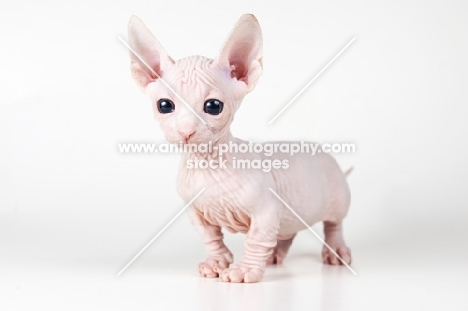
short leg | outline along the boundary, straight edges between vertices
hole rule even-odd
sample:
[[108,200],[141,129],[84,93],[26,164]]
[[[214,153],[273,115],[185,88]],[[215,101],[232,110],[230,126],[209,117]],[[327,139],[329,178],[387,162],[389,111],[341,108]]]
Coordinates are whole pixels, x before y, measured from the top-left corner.
[[[350,249],[346,245],[343,237],[342,228],[342,222],[331,222],[325,221],[324,224],[325,242],[344,260],[347,264],[351,264],[351,253]],[[343,263],[324,245],[322,252],[322,258],[324,263],[334,265],[342,265]]]
[[207,224],[199,213],[193,209],[188,211],[192,222],[202,236],[205,246],[207,254],[207,258],[203,262],[198,265],[198,272],[204,277],[214,278],[219,276],[219,272],[229,267],[229,266],[233,261],[233,255],[225,245],[223,241],[223,235],[221,231],[221,227]]
[[263,277],[267,260],[271,255],[277,243],[278,226],[276,221],[267,221],[264,218],[260,224],[252,220],[251,226],[247,235],[243,257],[240,262],[235,265],[231,268],[226,269],[220,274],[220,278],[224,281],[229,282],[234,282],[238,283],[243,282],[250,283],[255,282],[259,282]]
[[267,265],[279,265],[283,263],[283,261],[287,254],[290,247],[295,236],[295,235],[289,239],[281,240],[277,240],[277,244],[267,261]]

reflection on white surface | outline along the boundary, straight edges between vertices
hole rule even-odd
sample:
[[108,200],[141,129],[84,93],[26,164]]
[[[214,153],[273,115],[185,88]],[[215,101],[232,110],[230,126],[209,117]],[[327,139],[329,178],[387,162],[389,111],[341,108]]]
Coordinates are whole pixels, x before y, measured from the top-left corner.
[[231,284],[222,282],[217,279],[209,279],[199,278],[195,286],[197,294],[198,310],[320,310],[329,311],[350,310],[349,297],[352,293],[353,284],[357,284],[360,280],[343,267],[336,267],[321,265],[318,254],[302,253],[300,254],[293,254],[285,265],[277,267],[269,267],[262,283],[252,284]]
[[287,268],[268,268],[268,274],[262,282],[250,284],[231,284],[222,282],[217,279],[208,279],[200,278],[197,284],[199,295],[199,302],[200,310],[291,310],[294,304],[292,300],[293,294],[293,286],[284,286],[292,283],[288,281],[293,275],[288,273]]
[[327,311],[334,311],[347,310],[349,307],[345,303],[349,294],[349,287],[352,282],[352,277],[356,277],[354,276],[350,277],[349,271],[346,271],[340,267],[335,267],[327,265],[323,265],[321,269],[321,273],[320,277],[321,281],[320,296],[320,310]]
[[230,284],[222,283],[217,280],[200,279],[198,283],[198,287],[201,310],[245,310],[248,308],[259,310],[265,309],[265,290],[263,283],[251,284]]

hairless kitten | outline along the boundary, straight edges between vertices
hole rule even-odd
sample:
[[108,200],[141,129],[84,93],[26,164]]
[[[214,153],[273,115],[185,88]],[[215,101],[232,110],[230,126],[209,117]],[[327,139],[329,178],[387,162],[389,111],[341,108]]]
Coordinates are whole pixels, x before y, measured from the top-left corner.
[[[345,244],[342,233],[342,221],[347,213],[350,203],[350,192],[344,174],[331,156],[326,153],[289,155],[284,153],[274,155],[274,159],[288,160],[288,169],[273,169],[267,172],[257,169],[234,169],[234,159],[263,160],[268,157],[261,153],[242,153],[234,151],[223,154],[224,168],[189,169],[186,164],[188,160],[203,159],[219,159],[219,144],[240,144],[245,142],[231,136],[230,126],[244,96],[254,88],[262,72],[262,33],[258,22],[253,15],[246,14],[239,19],[215,60],[200,56],[191,56],[175,61],[168,54],[139,18],[133,16],[128,25],[129,44],[136,54],[131,53],[131,73],[136,82],[152,101],[155,117],[169,142],[177,144],[203,144],[210,141],[215,148],[208,152],[193,151],[182,155],[177,186],[178,193],[187,203],[203,188],[207,189],[188,208],[190,219],[201,235],[206,247],[207,259],[198,266],[199,273],[205,277],[218,277],[225,282],[259,282],[263,277],[266,265],[282,263],[297,232],[306,228],[304,224],[268,189],[271,188],[310,225],[320,221],[324,222],[325,241],[347,264],[351,262],[350,250]],[[233,255],[223,242],[222,226],[230,232],[241,232],[247,235],[243,257],[232,267]],[[323,263],[337,265],[343,263],[325,246],[322,251]]]

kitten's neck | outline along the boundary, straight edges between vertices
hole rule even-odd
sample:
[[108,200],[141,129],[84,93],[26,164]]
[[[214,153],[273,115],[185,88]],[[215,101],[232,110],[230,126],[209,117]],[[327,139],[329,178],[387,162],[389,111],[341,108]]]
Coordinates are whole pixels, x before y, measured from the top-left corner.
[[[211,159],[219,159],[219,151],[220,145],[227,145],[231,142],[237,141],[232,135],[230,131],[228,131],[217,140],[208,142],[206,143],[207,147],[205,150],[199,150],[203,148],[198,148],[198,150],[193,150],[189,148],[189,152],[185,153],[184,154],[185,159],[194,159],[194,158],[210,160]],[[224,152],[223,155],[226,155],[230,152]]]
[[[182,154],[179,170],[179,179],[186,179],[190,180],[195,174],[199,174],[200,171],[209,174],[216,172],[215,177],[222,173],[230,174],[231,172],[233,158],[229,151],[225,152],[223,151],[221,157],[219,151],[220,145],[224,144],[228,145],[234,143],[236,143],[237,139],[233,137],[229,130],[225,135],[221,136],[220,139],[207,143],[212,147],[206,152],[202,152],[198,151],[194,152],[186,152]],[[200,162],[207,163],[214,163],[214,167],[210,166],[206,167],[201,167]],[[197,169],[197,167],[204,169]]]

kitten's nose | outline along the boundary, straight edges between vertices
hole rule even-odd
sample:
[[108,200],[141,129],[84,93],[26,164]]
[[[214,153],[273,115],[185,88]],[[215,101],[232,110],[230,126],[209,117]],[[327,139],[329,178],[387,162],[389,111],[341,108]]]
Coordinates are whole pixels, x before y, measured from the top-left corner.
[[191,137],[192,137],[195,132],[195,130],[179,130],[179,133],[184,140],[184,142],[186,142],[187,143],[190,138]]

